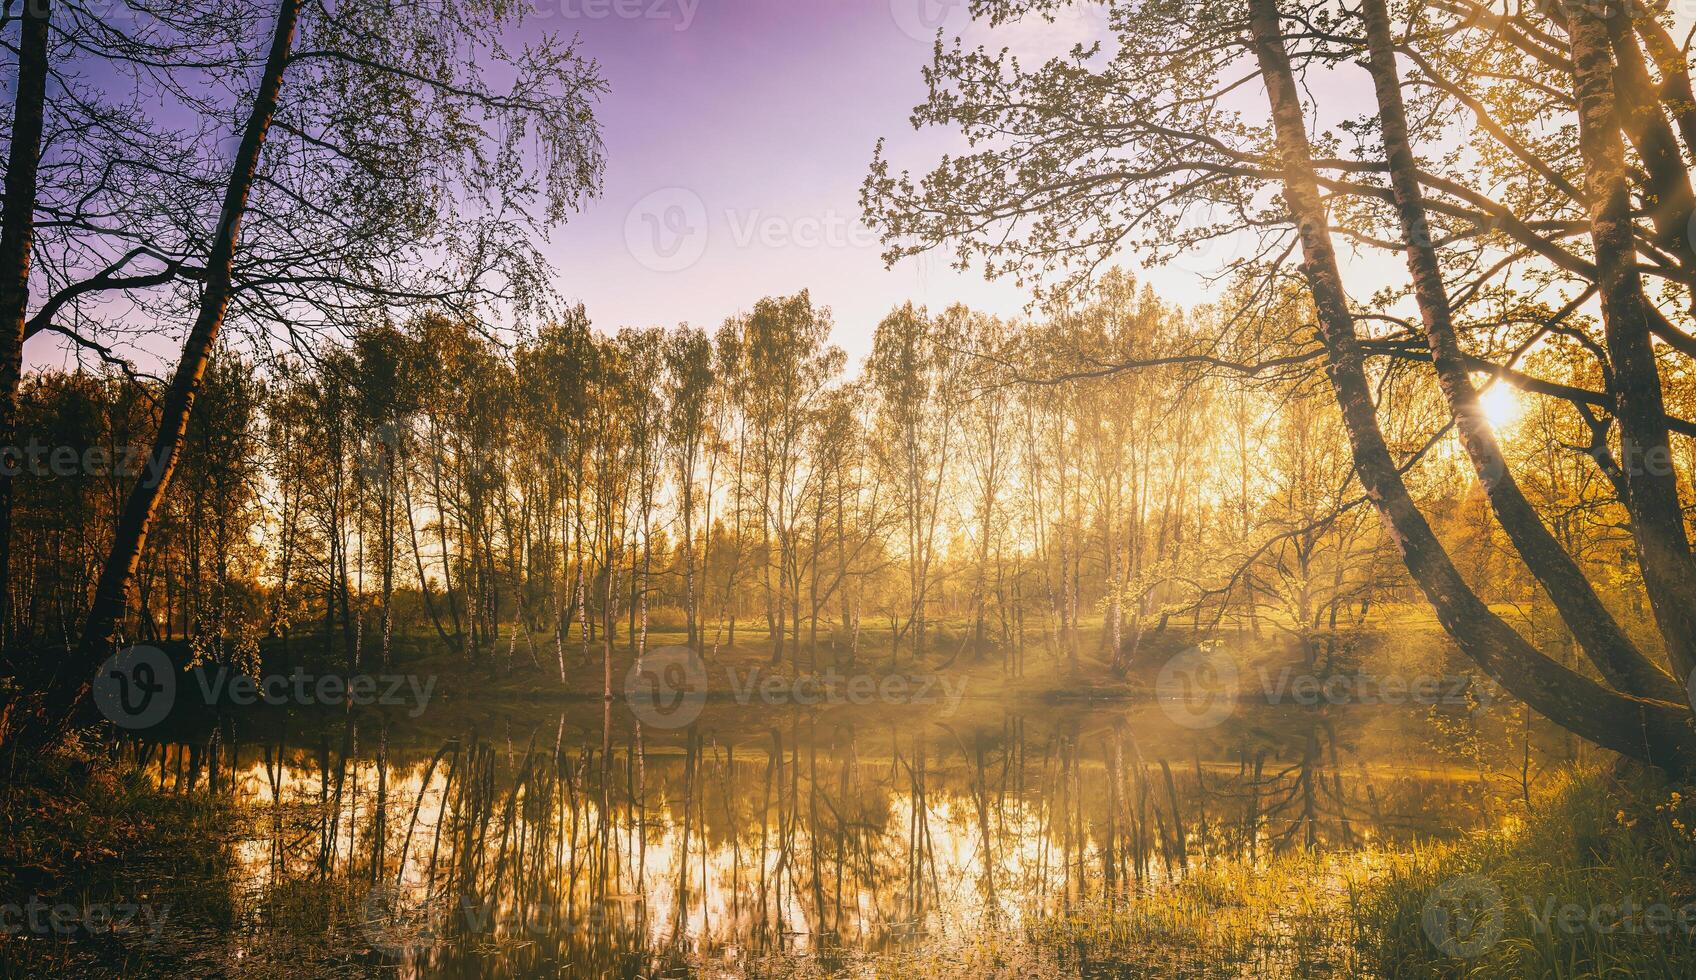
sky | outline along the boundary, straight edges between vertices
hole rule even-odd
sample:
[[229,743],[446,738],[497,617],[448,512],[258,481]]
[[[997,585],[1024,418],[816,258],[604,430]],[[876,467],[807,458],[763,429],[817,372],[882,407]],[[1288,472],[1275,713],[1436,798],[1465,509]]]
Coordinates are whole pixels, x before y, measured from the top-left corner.
[[[909,259],[886,271],[875,234],[859,222],[858,193],[879,137],[887,137],[894,162],[923,173],[959,139],[941,130],[914,131],[908,117],[926,93],[921,69],[930,59],[936,29],[1023,52],[1054,53],[1103,29],[1098,13],[1087,8],[1054,25],[1040,23],[993,30],[971,23],[962,0],[531,0],[533,27],[580,35],[582,53],[599,61],[611,89],[599,108],[608,153],[604,196],[553,234],[546,250],[556,264],[561,292],[584,303],[598,329],[689,323],[709,330],[762,297],[810,289],[815,303],[834,310],[834,340],[856,364],[868,351],[875,324],[889,309],[909,300],[938,310],[957,301],[999,315],[1019,316],[1029,298],[1009,283],[986,283],[979,272],[956,273],[943,254]],[[1156,270],[1155,285],[1173,301],[1189,304],[1201,298],[1195,281],[1178,270]]]
[[[954,271],[947,253],[922,255],[886,269],[875,233],[860,223],[858,194],[880,137],[895,168],[925,174],[944,154],[966,148],[956,132],[912,129],[910,112],[927,95],[921,69],[930,62],[937,32],[995,49],[1006,46],[1028,62],[1062,53],[1074,44],[1108,36],[1103,7],[1086,1],[1064,9],[1053,24],[1037,18],[994,29],[969,17],[966,0],[521,0],[530,9],[510,41],[520,42],[550,33],[579,37],[579,54],[597,61],[610,88],[597,107],[608,162],[603,193],[543,242],[561,296],[584,303],[598,330],[688,324],[710,330],[765,296],[789,295],[803,289],[834,314],[833,342],[848,352],[850,371],[868,352],[877,322],[894,307],[909,301],[937,310],[958,302],[995,315],[1023,315],[1030,296],[1008,282],[986,282],[978,270]],[[1218,255],[1144,271],[1128,255],[1119,263],[1138,272],[1168,300],[1188,307],[1207,299],[1207,285],[1195,272],[1216,270]],[[43,334],[25,350],[31,368],[68,367],[78,359],[66,341]],[[169,333],[119,345],[144,368],[155,370],[176,357]]]
[[[943,154],[965,149],[957,133],[912,130],[910,110],[926,96],[921,70],[929,63],[937,31],[995,49],[1006,45],[1028,63],[1107,36],[1102,6],[1084,1],[1062,10],[1055,24],[1036,18],[994,29],[969,17],[966,0],[523,0],[529,9],[513,41],[554,33],[580,38],[580,54],[597,61],[610,89],[597,107],[608,159],[603,194],[551,233],[542,248],[555,267],[559,294],[584,304],[598,329],[690,324],[710,330],[760,298],[805,290],[834,313],[834,339],[856,365],[868,351],[877,321],[907,300],[936,310],[957,302],[1004,317],[1024,314],[1029,296],[1008,282],[986,282],[977,270],[958,272],[941,253],[912,258],[886,270],[875,233],[860,223],[858,195],[879,137],[895,167],[925,174]],[[1163,267],[1141,269],[1130,255],[1119,258],[1170,302],[1189,307],[1210,299],[1210,284],[1199,273],[1216,272],[1226,255],[1199,253]],[[67,366],[73,359],[62,340],[43,335],[25,351],[30,367]],[[1345,116],[1368,106],[1371,94],[1361,75],[1330,94]],[[1399,275],[1394,258],[1380,255],[1366,261],[1373,279]],[[167,345],[140,355],[171,360],[175,351]],[[1354,273],[1360,260],[1344,251]]]

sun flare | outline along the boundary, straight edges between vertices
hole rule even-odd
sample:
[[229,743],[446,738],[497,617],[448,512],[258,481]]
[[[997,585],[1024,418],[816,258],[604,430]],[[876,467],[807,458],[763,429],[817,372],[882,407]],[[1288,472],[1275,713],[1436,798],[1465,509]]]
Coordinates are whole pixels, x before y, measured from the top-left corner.
[[1526,406],[1519,392],[1510,387],[1497,385],[1484,392],[1480,398],[1486,417],[1493,427],[1499,430],[1511,427],[1519,421],[1525,412]]

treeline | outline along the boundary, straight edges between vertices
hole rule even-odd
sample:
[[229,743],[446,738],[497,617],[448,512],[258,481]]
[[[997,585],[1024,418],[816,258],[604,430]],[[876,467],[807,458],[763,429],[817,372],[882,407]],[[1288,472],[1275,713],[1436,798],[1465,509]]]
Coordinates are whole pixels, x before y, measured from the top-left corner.
[[[666,629],[710,651],[756,638],[773,659],[812,668],[872,656],[939,661],[994,656],[1016,674],[1030,645],[1077,668],[1086,654],[1127,670],[1145,637],[1171,624],[1281,631],[1309,638],[1361,623],[1376,602],[1405,588],[1394,554],[1360,497],[1334,403],[1309,371],[1251,380],[1207,365],[1213,311],[1182,312],[1115,271],[1078,308],[1040,322],[1008,322],[965,309],[895,308],[877,326],[870,355],[855,371],[829,342],[833,317],[806,294],[764,299],[716,328],[595,330],[581,308],[510,345],[442,315],[361,329],[349,344],[263,371],[228,352],[213,360],[173,484],[140,567],[129,638],[188,642],[217,659],[251,657],[266,636],[289,650],[331,652],[351,667],[389,662],[397,630],[474,658],[519,656],[560,672]],[[49,373],[27,379],[22,428],[45,466],[20,456],[14,637],[41,650],[74,641],[126,483],[127,448],[152,427],[152,387],[113,376]],[[1428,492],[1445,501],[1446,527],[1473,553],[1479,581],[1499,597],[1535,598],[1497,549],[1453,457],[1416,378],[1384,380],[1408,404],[1406,441],[1424,444]],[[1564,486],[1576,463],[1535,453],[1572,535],[1605,545],[1608,515],[1595,485]]]
[[[313,357],[326,335],[365,320],[440,308],[478,323],[499,316],[522,321],[553,305],[553,275],[538,248],[542,237],[599,194],[605,163],[596,106],[608,85],[597,64],[559,32],[534,28],[510,44],[524,6],[459,0],[231,0],[214,4],[128,0],[114,12],[74,3],[31,2],[1,15],[0,73],[10,80],[0,137],[6,177],[0,244],[0,576],[0,741],[19,735],[41,748],[96,717],[85,696],[100,665],[149,618],[169,611],[195,622],[240,622],[221,612],[242,589],[264,588],[262,574],[237,574],[257,546],[252,519],[212,498],[231,490],[215,482],[187,491],[176,488],[177,464],[199,419],[202,387],[219,349],[284,347]],[[38,379],[26,405],[24,366],[41,353],[42,335],[129,377],[138,350],[167,377],[127,389],[87,378]],[[259,433],[252,427],[226,432],[202,427],[206,467],[217,480],[270,479],[240,442]],[[26,410],[90,439],[118,440],[133,466],[37,439],[24,427]],[[164,567],[154,581],[173,596],[137,601],[143,562]],[[100,423],[76,415],[105,401],[133,411]],[[171,509],[182,524],[167,547],[150,539]],[[46,515],[26,529],[13,520],[20,495]],[[61,506],[86,507],[87,526],[61,519]],[[94,572],[87,555],[102,544],[107,551]],[[208,579],[220,581],[217,602],[207,606]],[[491,80],[483,68],[498,63],[509,69]],[[262,399],[232,407],[263,410]]]

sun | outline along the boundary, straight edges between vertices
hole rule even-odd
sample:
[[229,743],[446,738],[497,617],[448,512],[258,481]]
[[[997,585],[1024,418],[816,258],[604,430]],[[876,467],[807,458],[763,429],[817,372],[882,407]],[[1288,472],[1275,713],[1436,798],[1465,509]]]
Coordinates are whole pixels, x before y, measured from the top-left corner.
[[1526,406],[1519,392],[1512,388],[1497,384],[1480,395],[1480,400],[1486,417],[1493,427],[1499,430],[1509,428],[1518,422],[1525,412]]

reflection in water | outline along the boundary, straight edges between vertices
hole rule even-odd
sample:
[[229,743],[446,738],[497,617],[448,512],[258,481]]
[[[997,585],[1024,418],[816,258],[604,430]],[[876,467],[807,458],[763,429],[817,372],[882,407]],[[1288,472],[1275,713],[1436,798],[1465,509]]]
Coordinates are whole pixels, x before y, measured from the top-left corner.
[[647,732],[618,705],[593,705],[537,726],[419,741],[377,716],[335,724],[268,718],[263,735],[225,727],[192,744],[134,744],[132,750],[165,787],[233,794],[262,812],[261,831],[234,856],[251,938],[299,923],[281,911],[286,903],[348,897],[326,923],[405,975],[511,974],[652,975],[779,955],[807,955],[827,965],[893,945],[1009,927],[1087,900],[1112,902],[1148,893],[1210,861],[1261,864],[1290,849],[1357,848],[1439,828],[1457,829],[1474,819],[1476,783],[1464,775],[1369,763],[1364,722],[1346,715],[1284,710],[1208,733],[1176,732],[1139,712],[1044,712],[1043,722],[1015,713],[976,728],[847,714],[772,713],[765,728],[707,718],[682,732]]

